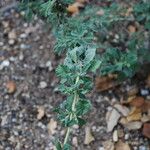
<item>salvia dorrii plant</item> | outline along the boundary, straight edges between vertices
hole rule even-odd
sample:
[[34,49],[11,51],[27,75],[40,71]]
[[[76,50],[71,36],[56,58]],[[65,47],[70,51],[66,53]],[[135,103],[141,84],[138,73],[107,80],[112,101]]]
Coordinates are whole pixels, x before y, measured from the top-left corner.
[[[66,127],[66,134],[63,141],[56,140],[55,145],[57,150],[71,150],[70,141],[71,128],[74,124],[83,125],[85,124],[85,120],[83,120],[83,115],[87,113],[90,109],[91,105],[90,101],[86,97],[86,93],[88,93],[92,87],[92,80],[87,72],[93,71],[94,73],[98,69],[98,73],[102,75],[106,75],[110,73],[116,73],[122,78],[132,77],[138,69],[141,63],[145,61],[149,61],[150,54],[147,47],[144,45],[144,41],[149,41],[144,37],[143,31],[135,32],[129,38],[122,34],[122,32],[117,29],[118,33],[120,37],[117,42],[113,41],[109,43],[105,41],[110,39],[106,35],[114,28],[124,24],[124,22],[134,22],[133,17],[121,15],[128,11],[120,5],[118,5],[115,1],[107,0],[104,2],[108,2],[109,6],[105,7],[101,7],[96,5],[87,5],[82,12],[78,15],[71,17],[66,10],[67,6],[75,2],[72,0],[21,0],[20,8],[25,10],[26,14],[31,21],[33,15],[37,15],[50,24],[52,28],[52,31],[56,39],[56,43],[54,48],[56,53],[60,54],[65,51],[66,57],[63,65],[59,65],[56,71],[57,75],[61,79],[59,88],[61,92],[66,95],[66,99],[54,110],[58,113],[58,118],[64,127]],[[150,22],[149,13],[150,5],[148,0],[141,0],[133,6],[133,14],[136,20],[141,24],[142,24],[147,32],[150,28]],[[102,49],[105,51],[102,53],[96,53],[96,49]],[[97,13],[101,9],[103,10],[103,14],[99,16]],[[122,43],[128,38],[127,44],[125,45]],[[123,45],[119,45],[120,42]]]

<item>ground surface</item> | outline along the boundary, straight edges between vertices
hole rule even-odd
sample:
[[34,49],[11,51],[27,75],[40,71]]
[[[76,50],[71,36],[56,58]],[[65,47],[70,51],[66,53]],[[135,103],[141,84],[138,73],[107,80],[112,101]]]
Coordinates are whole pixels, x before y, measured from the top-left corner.
[[[47,126],[51,119],[56,120],[55,114],[52,109],[61,102],[64,97],[57,90],[57,85],[59,84],[59,80],[55,74],[55,69],[58,64],[62,63],[63,59],[55,55],[53,51],[54,40],[50,31],[40,20],[36,19],[31,23],[25,22],[20,14],[12,10],[4,13],[0,20],[0,97],[0,120],[1,124],[0,129],[0,150],[48,150],[53,149],[52,142],[55,137],[63,137],[65,130],[58,123],[56,131],[53,135],[48,132],[48,128]],[[119,101],[121,97],[120,93],[125,91],[131,85],[127,84],[123,84],[120,88],[119,92],[115,90],[108,91],[102,95],[94,91],[89,96],[92,102],[93,107],[86,119],[88,123],[85,125],[90,127],[95,140],[88,145],[84,145],[85,130],[85,126],[81,128],[75,127],[73,130],[73,142],[76,146],[76,137],[78,142],[77,147],[74,146],[74,149],[83,150],[103,150],[103,142],[107,142],[112,139],[112,133],[107,133],[106,130],[106,118],[105,120],[106,113],[114,101]],[[116,129],[123,133],[122,140],[129,143],[134,150],[149,150],[149,143],[148,139],[143,137],[140,130],[129,131],[120,125],[117,125]],[[13,81],[16,85],[16,91],[9,95],[6,85],[9,81]],[[43,107],[45,115],[40,119],[37,118],[39,107]]]

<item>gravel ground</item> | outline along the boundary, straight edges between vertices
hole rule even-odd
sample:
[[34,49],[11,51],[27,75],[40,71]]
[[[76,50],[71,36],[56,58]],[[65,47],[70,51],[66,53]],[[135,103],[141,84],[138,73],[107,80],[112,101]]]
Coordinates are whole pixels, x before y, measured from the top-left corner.
[[[63,58],[54,54],[53,50],[54,40],[49,28],[40,20],[36,18],[30,23],[23,20],[23,13],[19,13],[12,9],[11,11],[8,11],[3,14],[0,19],[0,93],[0,150],[49,150],[53,149],[53,143],[54,137],[63,137],[65,130],[57,123],[56,131],[53,134],[48,132],[49,130],[48,125],[51,120],[56,120],[56,115],[53,111],[53,108],[59,104],[64,98],[57,90],[57,85],[59,84],[59,80],[55,75],[55,69],[58,64],[62,63]],[[75,150],[104,150],[103,143],[112,140],[112,133],[107,133],[106,130],[106,118],[105,120],[106,113],[110,108],[113,102],[116,102],[120,100],[122,95],[119,93],[124,93],[130,86],[130,80],[115,90],[111,90],[101,95],[93,90],[89,97],[92,101],[93,107],[90,113],[86,118],[87,122],[86,126],[80,128],[76,125],[73,129],[73,136],[72,140]],[[133,150],[150,150],[150,141],[146,138],[143,137],[140,130],[133,131],[129,131],[120,125],[118,125],[115,129],[122,133],[123,133],[122,140],[127,142],[131,145]],[[84,145],[85,131],[85,127],[90,127],[95,140],[88,145]],[[9,91],[8,83],[11,81],[16,86],[13,92]],[[44,112],[43,117],[39,119],[37,116],[41,107]],[[147,91],[147,96],[149,96],[149,91]]]

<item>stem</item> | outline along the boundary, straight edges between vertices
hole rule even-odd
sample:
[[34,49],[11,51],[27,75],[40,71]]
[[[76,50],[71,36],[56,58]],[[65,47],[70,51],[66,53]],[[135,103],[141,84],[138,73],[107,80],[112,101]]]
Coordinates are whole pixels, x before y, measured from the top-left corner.
[[[76,111],[75,110],[76,103],[78,100],[78,98],[77,91],[74,92],[74,97],[72,105],[72,112]],[[67,142],[71,131],[71,127],[68,127],[67,130],[64,141],[63,145],[65,145]],[[79,76],[77,76],[75,83],[76,84],[77,84],[79,80]],[[73,116],[71,113],[70,117],[70,121],[71,120]]]

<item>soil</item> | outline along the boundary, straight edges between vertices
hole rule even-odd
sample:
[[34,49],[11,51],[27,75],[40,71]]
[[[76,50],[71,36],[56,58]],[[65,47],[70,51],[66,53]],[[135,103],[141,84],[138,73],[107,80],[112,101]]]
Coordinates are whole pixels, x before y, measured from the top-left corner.
[[[47,126],[50,120],[52,119],[56,120],[56,114],[52,111],[57,105],[63,101],[64,97],[57,89],[60,80],[56,77],[55,72],[56,67],[63,62],[63,57],[55,55],[53,49],[55,41],[53,36],[49,27],[42,22],[42,21],[35,17],[32,22],[28,22],[23,19],[23,12],[18,12],[13,9],[9,11],[5,11],[0,18],[0,86],[0,120],[1,124],[0,129],[0,150],[49,150],[53,149],[53,141],[56,137],[63,138],[65,131],[65,129],[58,123],[55,134],[53,135],[49,134]],[[93,106],[89,114],[84,118],[87,120],[87,124],[81,128],[77,126],[73,127],[72,137],[78,139],[78,146],[73,148],[79,150],[104,150],[103,143],[112,140],[112,133],[107,133],[106,117],[106,113],[112,104],[112,103],[120,100],[123,93],[124,94],[128,87],[132,86],[130,81],[127,81],[118,88],[105,92],[101,94],[96,92],[95,89],[87,96],[91,99]],[[118,124],[114,129],[123,131],[124,135],[121,140],[129,143],[134,150],[150,150],[149,146],[150,144],[149,140],[143,136],[141,130],[130,131]],[[95,140],[88,145],[84,145],[85,131],[86,125],[90,127]],[[16,85],[16,92],[9,94],[6,85],[9,81],[13,81]],[[40,106],[44,107],[45,115],[40,120],[37,118],[38,110]],[[11,31],[15,32],[14,38],[10,38],[9,35]],[[147,96],[150,96],[149,92]]]

